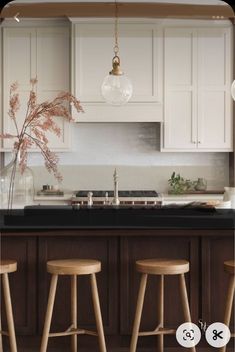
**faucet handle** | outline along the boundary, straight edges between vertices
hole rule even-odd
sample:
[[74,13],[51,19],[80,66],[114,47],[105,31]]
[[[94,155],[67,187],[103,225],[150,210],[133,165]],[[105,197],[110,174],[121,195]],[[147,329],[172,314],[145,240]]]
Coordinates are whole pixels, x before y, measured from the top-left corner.
[[88,199],[87,203],[89,207],[90,206],[93,204],[93,200],[92,199],[93,193],[89,191],[87,194]]

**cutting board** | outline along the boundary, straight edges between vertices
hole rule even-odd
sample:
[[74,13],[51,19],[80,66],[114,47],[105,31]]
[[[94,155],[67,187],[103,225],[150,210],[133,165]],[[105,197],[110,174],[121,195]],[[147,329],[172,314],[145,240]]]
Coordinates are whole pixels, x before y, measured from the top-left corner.
[[187,194],[191,195],[190,194],[194,195],[201,194],[223,194],[224,192],[224,190],[212,190],[198,191],[194,190],[188,191],[186,191],[182,193],[177,193],[177,194],[170,190],[169,189],[168,194],[175,195],[182,195]]

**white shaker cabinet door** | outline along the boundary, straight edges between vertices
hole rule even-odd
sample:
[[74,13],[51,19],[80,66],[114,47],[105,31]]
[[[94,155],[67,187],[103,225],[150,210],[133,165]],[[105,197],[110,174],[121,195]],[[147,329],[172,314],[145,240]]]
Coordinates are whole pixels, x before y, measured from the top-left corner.
[[[15,129],[11,120],[8,115],[9,105],[9,94],[10,86],[13,82],[17,81],[19,85],[20,105],[20,109],[17,113],[17,121],[20,127],[25,117],[30,89],[30,78],[38,78],[37,90],[38,102],[50,100],[57,95],[60,91],[69,91],[69,43],[70,41],[68,28],[60,28],[54,27],[52,28],[4,28],[3,31],[3,95],[3,132],[15,133]],[[51,150],[68,150],[70,145],[69,128],[69,124],[59,118],[56,118],[61,129],[61,137],[56,137],[55,135],[47,133]],[[4,140],[4,149],[12,149],[12,141]]]
[[198,68],[198,149],[228,150],[232,150],[232,102],[230,90],[232,75],[232,56],[231,31],[227,28],[208,28],[198,30],[198,40],[197,44],[198,50],[197,54]]
[[[62,91],[70,92],[70,37],[68,28],[53,27],[49,28],[37,28],[37,67],[38,89],[38,100],[39,102],[51,100],[57,96]],[[59,117],[55,117],[57,123],[61,131],[61,136],[58,138],[54,133],[46,133],[49,141],[49,147],[54,150],[66,150],[70,148],[70,123],[63,118]]]
[[232,100],[230,90],[232,79],[232,28],[228,25],[224,27],[213,27],[209,25],[205,28],[193,27],[195,28],[166,28],[164,32],[164,83],[165,87],[164,110],[164,123],[162,127],[163,134],[162,151],[232,151]]
[[[10,94],[10,87],[14,82],[18,82],[20,98],[20,108],[17,114],[17,123],[20,129],[24,120],[26,111],[26,106],[29,95],[30,87],[30,79],[36,76],[36,33],[34,29],[3,28],[3,33],[3,122],[2,127],[4,133],[9,133],[16,134],[16,130],[12,120],[8,115]],[[3,149],[12,149],[13,140],[3,139]]]
[[196,89],[196,70],[194,58],[195,46],[195,33],[193,29],[181,28],[169,28],[164,30],[164,81],[165,91],[164,106],[165,108],[164,113],[163,136],[165,149],[174,150],[182,150],[186,149],[193,150],[197,148],[197,136],[196,132],[197,120],[196,101],[195,97]]
[[108,105],[104,100],[101,94],[101,86],[104,79],[112,68],[112,64],[114,41],[114,27],[113,23],[96,23],[77,23],[73,24],[73,34],[72,81],[73,93],[81,100],[85,113],[77,116],[78,122],[119,122],[162,121],[163,115],[162,92],[162,35],[160,30],[158,30],[155,24],[131,23],[119,23],[119,54],[121,62],[121,67],[124,72],[130,79],[133,85],[133,95],[128,104],[121,106],[116,106]]

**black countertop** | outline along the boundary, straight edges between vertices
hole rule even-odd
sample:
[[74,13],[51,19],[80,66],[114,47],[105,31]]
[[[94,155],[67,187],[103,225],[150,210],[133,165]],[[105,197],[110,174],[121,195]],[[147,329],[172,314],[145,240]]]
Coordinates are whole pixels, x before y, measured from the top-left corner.
[[106,228],[119,229],[125,228],[170,229],[235,229],[235,209],[221,210],[217,210],[213,208],[167,208],[121,207],[114,208],[108,207],[84,207],[76,209],[70,206],[38,206],[36,207],[27,207],[22,210],[13,210],[9,213],[6,211],[0,211],[0,230],[9,231],[60,229],[87,229],[91,228],[94,229]]

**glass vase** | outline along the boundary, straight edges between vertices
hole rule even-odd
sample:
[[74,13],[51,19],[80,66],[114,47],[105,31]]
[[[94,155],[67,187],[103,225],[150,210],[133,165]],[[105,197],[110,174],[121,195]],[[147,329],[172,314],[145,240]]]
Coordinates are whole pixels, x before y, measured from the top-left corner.
[[20,160],[14,153],[11,161],[4,168],[0,170],[0,175],[1,205],[1,209],[18,209],[22,208],[26,205],[33,205],[34,189],[34,183],[33,174],[32,170],[27,166],[22,174],[19,166]]

